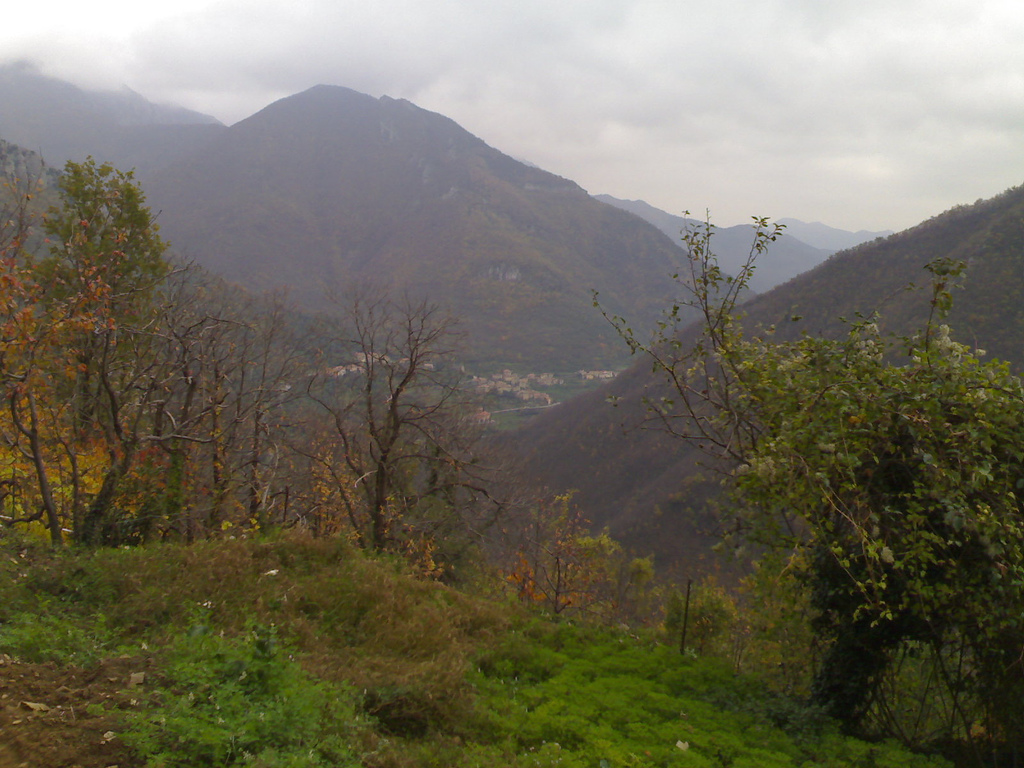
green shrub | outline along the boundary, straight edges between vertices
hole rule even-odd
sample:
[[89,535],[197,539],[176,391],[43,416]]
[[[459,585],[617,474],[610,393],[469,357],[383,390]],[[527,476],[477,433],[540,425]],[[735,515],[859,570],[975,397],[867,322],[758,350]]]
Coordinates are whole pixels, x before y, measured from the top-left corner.
[[0,651],[24,662],[37,663],[53,662],[61,664],[76,664],[85,665],[95,662],[112,649],[114,642],[103,615],[99,614],[90,619],[68,616],[61,612],[47,612],[44,607],[41,612],[22,611],[14,614],[0,624]]
[[197,625],[173,643],[165,684],[156,690],[146,708],[129,716],[129,728],[123,739],[155,768],[250,765],[268,767],[360,766],[351,745],[363,723],[356,711],[354,695],[342,687],[311,680],[280,646],[273,628],[254,627],[237,639],[215,634],[205,625]]

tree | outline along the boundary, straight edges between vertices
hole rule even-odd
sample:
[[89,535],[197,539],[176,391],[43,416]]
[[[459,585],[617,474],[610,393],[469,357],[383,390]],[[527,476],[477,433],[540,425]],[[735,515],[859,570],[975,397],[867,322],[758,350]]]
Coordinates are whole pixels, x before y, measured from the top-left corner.
[[106,457],[98,487],[85,504],[81,492],[76,493],[72,512],[76,539],[85,543],[113,543],[110,514],[119,486],[132,467],[142,446],[147,419],[165,384],[160,356],[161,340],[155,329],[159,319],[159,291],[171,269],[165,255],[167,246],[157,233],[157,225],[132,174],[89,159],[83,163],[68,162],[59,183],[62,205],[51,208],[42,225],[50,243],[49,254],[31,264],[42,291],[38,306],[42,313],[66,313],[66,307],[74,307],[80,327],[61,341],[72,363],[66,370],[66,383],[54,395],[70,404],[72,450],[68,453],[77,491],[83,487],[75,452],[94,442],[103,446]]
[[297,347],[289,337],[289,316],[273,298],[256,299],[230,289],[193,266],[170,260],[142,194],[131,175],[91,161],[68,164],[59,182],[60,204],[51,208],[42,224],[30,214],[31,194],[23,184],[12,188],[11,203],[0,209],[0,386],[3,396],[0,420],[0,495],[6,525],[44,521],[55,544],[67,533],[83,544],[128,544],[156,537],[179,536],[187,541],[238,525],[263,530],[287,520],[288,488],[278,486],[282,425],[308,363],[296,364]]
[[653,557],[633,558],[605,531],[593,533],[589,522],[572,502],[572,493],[555,496],[552,500],[539,500],[523,512],[517,530],[509,536],[515,543],[506,572],[506,579],[515,589],[520,601],[540,604],[556,615],[585,615],[618,622],[648,618],[650,589],[654,576]]
[[[694,269],[687,284],[689,302],[702,312],[702,326],[685,332],[674,323],[675,307],[651,343],[640,342],[618,322],[632,348],[648,355],[669,386],[666,395],[649,403],[654,418],[680,438],[697,442],[726,465],[741,532],[749,539],[784,553],[787,572],[805,586],[816,614],[814,628],[826,651],[812,687],[816,700],[850,727],[870,728],[913,741],[956,739],[967,744],[981,732],[1000,743],[1021,744],[1024,733],[1024,517],[1021,504],[1024,473],[1024,384],[1001,362],[982,363],[975,352],[955,342],[941,320],[951,304],[951,289],[964,266],[948,261],[932,262],[932,314],[919,332],[903,337],[883,337],[874,318],[858,318],[841,338],[777,339],[773,329],[744,328],[736,302],[758,255],[779,232],[757,219],[749,266],[736,278],[720,274],[710,248],[711,226],[687,234]],[[929,692],[912,702],[913,692]]]
[[272,297],[252,298],[195,269],[177,269],[162,288],[160,317],[148,334],[157,342],[151,374],[160,372],[158,393],[137,433],[145,459],[120,491],[121,498],[121,529],[133,529],[135,538],[176,535],[187,541],[236,527],[264,530],[283,521],[287,510],[274,511],[282,490],[276,487],[280,451],[279,424],[286,416],[286,405],[297,396],[290,381],[300,369],[282,305]]
[[213,406],[206,396],[208,339],[223,337],[229,320],[212,316],[197,304],[196,282],[188,268],[172,270],[152,217],[131,175],[91,161],[69,164],[59,182],[61,204],[50,209],[41,227],[48,237],[48,252],[35,256],[22,246],[6,249],[5,357],[3,375],[7,419],[2,425],[13,487],[24,512],[13,520],[30,521],[41,509],[56,544],[68,528],[77,541],[91,545],[133,542],[182,522],[188,445],[212,439],[202,431]]
[[308,395],[326,417],[313,450],[303,448],[324,491],[322,505],[339,510],[356,541],[366,549],[405,551],[429,566],[438,557],[437,547],[443,544],[450,550],[443,556],[450,561],[486,525],[499,506],[488,491],[485,470],[476,454],[476,433],[454,359],[457,339],[454,319],[432,303],[405,295],[395,298],[383,289],[363,288],[338,301],[338,313],[326,319],[318,336],[325,347],[318,372],[308,386]]
[[[47,383],[38,362],[50,356],[68,327],[78,323],[76,307],[65,304],[46,316],[36,309],[42,293],[33,273],[26,265],[26,247],[36,223],[32,200],[40,185],[39,177],[31,174],[21,177],[5,178],[2,186],[3,202],[0,208],[0,376],[7,416],[0,427],[3,445],[10,453],[8,475],[2,479],[2,500],[12,502],[13,514],[4,517],[7,524],[28,523],[44,519],[54,545],[63,543],[63,530],[40,428],[40,413],[36,390]],[[25,458],[32,464],[28,469],[18,465]],[[33,494],[29,489],[34,486],[39,493]]]

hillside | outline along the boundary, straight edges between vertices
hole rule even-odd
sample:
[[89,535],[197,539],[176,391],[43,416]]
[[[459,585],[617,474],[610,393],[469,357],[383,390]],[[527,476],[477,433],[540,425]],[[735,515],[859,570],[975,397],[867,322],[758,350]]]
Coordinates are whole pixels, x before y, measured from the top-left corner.
[[[837,254],[816,268],[765,294],[755,297],[744,307],[749,324],[777,326],[780,337],[793,338],[802,333],[833,335],[844,329],[842,319],[881,312],[883,329],[900,332],[921,326],[929,310],[927,292],[905,290],[910,283],[928,284],[923,265],[940,256],[968,261],[967,281],[956,292],[950,323],[959,339],[1024,371],[1024,310],[1024,188],[1014,188],[990,200],[956,208],[897,235]],[[605,526],[642,551],[655,551],[663,562],[683,562],[686,569],[700,569],[693,559],[706,557],[716,538],[712,506],[718,490],[712,471],[696,472],[702,458],[697,450],[640,427],[645,415],[639,399],[660,386],[641,359],[627,373],[597,392],[546,411],[508,439],[524,457],[531,478],[555,491],[578,489],[576,500],[597,525]],[[607,398],[617,398],[618,407],[609,407]]]
[[322,307],[322,289],[365,281],[388,281],[426,295],[454,309],[468,335],[468,363],[539,370],[608,367],[624,360],[622,349],[605,321],[592,308],[591,290],[598,290],[609,309],[650,325],[671,294],[667,277],[681,266],[680,251],[648,223],[595,200],[573,182],[513,160],[444,117],[401,100],[374,98],[340,87],[319,86],[277,102],[228,129],[188,157],[142,178],[164,232],[178,250],[230,279],[256,289],[288,288],[292,298],[307,307]]
[[666,766],[903,766],[943,768],[947,761],[913,754],[891,743],[873,745],[840,735],[834,725],[794,697],[778,692],[772,653],[763,644],[744,656],[747,671],[738,675],[711,643],[714,633],[693,632],[700,654],[681,656],[673,639],[660,629],[628,630],[552,620],[514,605],[486,581],[461,591],[419,578],[393,561],[369,558],[335,538],[226,539],[188,546],[167,544],[121,549],[54,551],[31,541],[0,536],[0,768],[142,766],[268,766],[525,768],[606,765],[613,768]]
[[[817,247],[810,245],[788,231],[787,235],[769,246],[750,282],[750,289],[757,293],[762,293],[816,266],[838,249]],[[680,241],[680,233],[686,228],[698,224],[696,220],[674,215],[656,208],[641,200],[621,200],[608,195],[598,195],[597,199],[641,217],[659,229],[678,245]],[[736,274],[745,262],[749,254],[752,228],[748,225],[716,228],[714,245],[722,269],[729,274]],[[840,230],[830,230],[836,234]]]
[[136,168],[140,170],[158,167],[194,149],[225,128],[215,118],[179,107],[154,104],[127,88],[117,91],[89,91],[63,81],[43,75],[30,65],[23,62],[0,66],[0,137],[40,154],[51,167],[61,168],[66,160],[83,161],[88,154],[126,169]]

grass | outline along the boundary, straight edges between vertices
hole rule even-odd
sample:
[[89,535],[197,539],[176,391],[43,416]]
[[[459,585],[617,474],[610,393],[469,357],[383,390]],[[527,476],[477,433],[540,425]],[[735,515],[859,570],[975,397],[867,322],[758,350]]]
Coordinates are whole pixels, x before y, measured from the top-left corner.
[[841,736],[828,721],[796,701],[773,694],[760,680],[738,676],[714,660],[683,658],[657,634],[552,622],[527,613],[480,582],[468,593],[416,578],[397,561],[368,557],[338,541],[286,537],[270,540],[229,540],[185,546],[169,544],[128,549],[55,551],[9,535],[0,541],[0,652],[30,660],[87,666],[107,654],[146,654],[154,671],[136,708],[123,712],[125,739],[147,765],[365,766],[369,768],[579,766],[940,766],[942,760],[912,755],[892,744],[868,744]]
[[225,766],[240,765],[349,768],[361,765],[353,748],[366,721],[358,711],[357,698],[350,688],[312,679],[279,643],[274,627],[255,627],[236,637],[215,634],[207,624],[195,624],[184,634],[176,637],[169,648],[162,682],[150,695],[145,707],[128,714],[125,741],[147,757],[149,766]]

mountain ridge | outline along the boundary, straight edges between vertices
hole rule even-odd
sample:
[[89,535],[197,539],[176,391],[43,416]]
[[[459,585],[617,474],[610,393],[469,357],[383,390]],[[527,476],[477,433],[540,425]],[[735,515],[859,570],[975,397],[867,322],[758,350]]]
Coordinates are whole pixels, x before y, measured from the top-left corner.
[[[787,236],[770,243],[750,281],[749,289],[757,293],[767,291],[824,261],[834,250],[822,249],[808,244],[795,237]],[[641,200],[623,200],[607,195],[596,195],[597,199],[643,218],[668,236],[675,245],[682,248],[681,236],[683,231],[702,225],[698,220],[668,213]],[[752,225],[741,225],[729,227],[715,227],[713,244],[719,256],[719,264],[727,274],[737,274],[749,256]]]
[[154,104],[127,87],[113,91],[91,91],[43,74],[32,64],[23,61],[0,66],[0,137],[40,154],[50,165],[60,167],[67,160],[83,161],[89,154],[110,162],[125,170],[157,167],[185,153],[225,127],[213,117],[181,107]]
[[593,199],[574,182],[520,163],[483,142],[448,118],[390,97],[375,98],[338,86],[319,86],[278,101],[230,128],[191,155],[143,178],[151,201],[160,212],[161,225],[173,243],[207,267],[260,290],[287,287],[300,302],[316,307],[322,287],[361,281],[390,281],[447,302],[469,327],[472,359],[532,366],[563,361],[563,368],[590,367],[624,360],[610,327],[593,309],[591,290],[598,290],[615,313],[639,314],[650,323],[671,294],[668,278],[681,266],[680,252],[649,224]]
[[875,231],[861,230],[853,232],[836,228],[820,222],[806,222],[792,218],[782,218],[777,221],[786,227],[789,234],[814,247],[835,252],[855,247],[869,241],[894,235],[894,230]]

